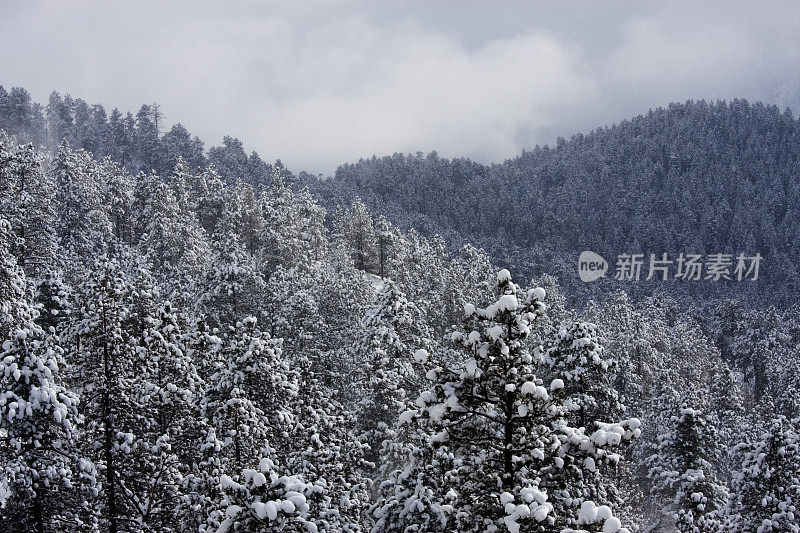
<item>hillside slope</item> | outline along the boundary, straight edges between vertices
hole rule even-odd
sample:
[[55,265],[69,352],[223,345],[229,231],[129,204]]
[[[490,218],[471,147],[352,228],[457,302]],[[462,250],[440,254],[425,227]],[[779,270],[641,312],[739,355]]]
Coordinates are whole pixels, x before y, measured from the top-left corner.
[[737,282],[731,267],[731,282],[673,280],[659,285],[625,282],[625,288],[634,292],[656,288],[685,291],[706,297],[748,293],[775,304],[797,301],[800,225],[800,123],[789,113],[758,103],[737,100],[711,104],[704,101],[671,104],[619,124],[557,142],[554,147],[538,147],[504,163],[488,166],[463,159],[446,160],[435,154],[395,155],[340,166],[332,180],[310,180],[311,189],[330,206],[359,195],[373,210],[386,213],[395,224],[417,227],[422,233],[458,234],[487,248],[498,263],[511,265],[530,275],[548,271],[557,273],[565,284],[579,284],[575,263],[582,250],[597,251],[610,262],[611,273],[618,254],[645,253],[642,278],[646,277],[650,253],[676,260],[679,253],[762,255],[759,281]]

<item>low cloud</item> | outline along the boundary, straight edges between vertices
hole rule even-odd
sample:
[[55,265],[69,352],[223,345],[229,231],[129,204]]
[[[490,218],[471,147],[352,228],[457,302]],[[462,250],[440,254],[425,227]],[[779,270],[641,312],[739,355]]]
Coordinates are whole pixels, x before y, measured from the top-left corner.
[[[114,3],[13,3],[2,8],[7,14],[0,23],[0,84],[26,86],[37,100],[45,101],[50,89],[133,112],[144,102],[160,101],[168,122],[181,122],[211,145],[225,134],[235,135],[267,159],[282,158],[292,169],[331,173],[337,164],[376,154],[437,150],[444,156],[466,156],[489,162],[512,157],[525,148],[613,122],[675,100],[743,97],[796,107],[800,74],[800,46],[797,40],[800,7],[790,4],[709,6],[640,7],[614,13],[594,2],[580,6],[584,12],[560,13],[537,11],[537,6],[506,4],[478,17],[455,17],[443,30],[429,21],[451,21],[443,10],[470,4],[411,4],[405,13],[354,2],[342,6],[319,1],[308,11],[284,4],[232,3]],[[596,10],[597,28],[587,10]]]

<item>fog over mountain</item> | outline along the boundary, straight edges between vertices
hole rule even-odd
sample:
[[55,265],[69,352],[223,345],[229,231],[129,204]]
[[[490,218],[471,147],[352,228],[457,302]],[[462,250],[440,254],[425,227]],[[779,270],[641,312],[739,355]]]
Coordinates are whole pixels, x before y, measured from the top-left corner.
[[401,4],[320,1],[301,5],[282,2],[237,2],[231,5],[205,1],[113,3],[97,1],[62,2],[5,2],[0,23],[0,62],[6,86],[25,86],[37,101],[45,101],[51,90],[78,95],[88,101],[132,110],[144,102],[158,101],[167,109],[166,124],[180,122],[210,145],[226,134],[237,136],[268,159],[282,158],[291,169],[330,174],[338,164],[377,154],[436,150],[445,157],[468,157],[483,162],[499,162],[527,148],[619,121],[673,101],[745,98],[797,109],[800,77],[800,7],[796,3],[578,2],[567,5],[521,2],[405,2]]

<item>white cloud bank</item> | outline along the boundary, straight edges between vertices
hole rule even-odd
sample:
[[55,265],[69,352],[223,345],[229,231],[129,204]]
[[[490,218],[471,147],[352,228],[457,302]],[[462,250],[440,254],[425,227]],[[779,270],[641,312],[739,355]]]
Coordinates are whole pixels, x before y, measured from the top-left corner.
[[331,173],[337,164],[376,154],[437,150],[444,156],[466,156],[485,161],[500,161],[530,146],[620,120],[674,100],[743,97],[797,107],[800,73],[800,4],[612,4],[612,8],[595,3],[573,4],[567,12],[525,4],[410,3],[401,11],[358,2],[317,2],[303,10],[289,3],[33,2],[0,2],[0,84],[25,86],[42,102],[51,89],[133,112],[144,102],[159,101],[170,123],[181,122],[211,145],[227,134],[237,136],[267,159],[282,158],[292,169]]

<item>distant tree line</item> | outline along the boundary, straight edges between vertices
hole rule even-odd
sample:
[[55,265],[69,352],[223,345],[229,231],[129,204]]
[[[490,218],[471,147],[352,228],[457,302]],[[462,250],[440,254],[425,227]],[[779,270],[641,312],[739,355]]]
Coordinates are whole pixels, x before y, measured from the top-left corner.
[[27,90],[17,86],[8,91],[0,84],[0,128],[21,142],[30,142],[54,153],[65,139],[73,149],[84,150],[100,161],[108,156],[132,173],[154,171],[161,175],[168,175],[181,158],[186,167],[193,170],[213,164],[224,182],[233,183],[240,180],[249,183],[257,189],[270,183],[273,166],[263,161],[255,151],[246,154],[242,141],[226,135],[221,145],[206,150],[202,141],[179,123],[166,130],[164,115],[158,103],[142,105],[135,115],[115,108],[109,113],[101,104],[90,105],[82,99],[52,92],[46,105],[33,102]]

